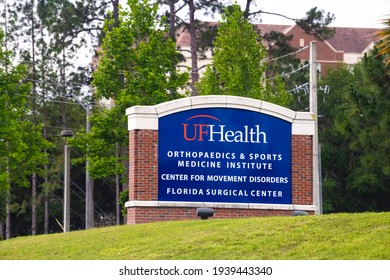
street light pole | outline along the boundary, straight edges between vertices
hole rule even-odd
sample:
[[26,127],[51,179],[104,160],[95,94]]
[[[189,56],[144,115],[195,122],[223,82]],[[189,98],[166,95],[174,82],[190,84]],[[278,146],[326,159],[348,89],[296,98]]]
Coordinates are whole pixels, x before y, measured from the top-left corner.
[[[89,174],[89,161],[90,160],[86,159],[85,172],[86,176],[85,183],[85,229],[95,228],[94,227],[94,209],[93,188],[93,180],[91,180],[91,178]],[[86,111],[86,133],[90,133],[90,120],[91,108],[91,104],[92,103],[88,102],[86,104],[75,98],[75,99],[80,106]],[[69,94],[70,97],[73,97],[73,94]]]
[[70,228],[70,145],[65,144],[64,149],[64,199],[64,205],[63,220],[64,232],[69,232]]
[[[93,189],[93,185],[89,175],[89,161],[87,157],[86,162],[86,201],[85,210],[86,222],[85,227],[86,229],[93,228],[94,226],[94,208]],[[86,110],[87,117],[86,118],[86,132],[89,133],[90,131],[90,103],[87,103],[84,109]]]
[[[67,144],[65,144],[64,149],[64,201],[63,222],[63,231],[65,232],[69,232],[70,230],[70,154],[71,146]],[[62,131],[61,132],[61,136],[65,138],[74,136],[73,131],[69,130],[64,130]]]

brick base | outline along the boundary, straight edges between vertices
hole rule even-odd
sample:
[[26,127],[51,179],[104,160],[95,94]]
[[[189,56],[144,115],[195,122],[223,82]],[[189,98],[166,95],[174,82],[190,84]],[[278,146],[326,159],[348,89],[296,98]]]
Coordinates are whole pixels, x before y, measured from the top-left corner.
[[[185,220],[196,220],[201,219],[196,214],[196,208],[190,207],[186,208],[156,207],[130,207],[127,212],[127,224],[133,224],[168,221]],[[233,218],[264,217],[271,216],[291,216],[293,210],[270,210],[248,209],[234,209],[214,208],[214,216],[208,219]],[[312,211],[307,211],[311,215],[315,213]]]

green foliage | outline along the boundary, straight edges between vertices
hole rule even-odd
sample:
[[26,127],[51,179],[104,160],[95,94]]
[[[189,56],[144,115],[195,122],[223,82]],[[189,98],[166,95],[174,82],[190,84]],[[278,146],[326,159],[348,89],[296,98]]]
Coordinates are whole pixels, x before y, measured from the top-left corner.
[[82,33],[88,33],[96,35],[96,31],[100,29],[99,24],[103,19],[106,7],[108,5],[107,1],[85,0],[46,0],[37,2],[37,12],[38,16],[41,20],[42,25],[46,27],[53,40],[52,48],[54,48],[59,53],[66,48],[72,53],[76,53],[82,45],[88,44],[85,36],[77,36]]
[[329,28],[328,25],[335,19],[334,15],[328,12],[325,16],[324,10],[317,10],[317,7],[314,7],[306,13],[306,17],[302,19],[295,21],[306,33],[313,35],[316,39],[321,40],[325,40],[331,38],[334,34],[335,31],[334,28]]
[[287,107],[291,102],[292,100],[292,95],[287,92],[285,88],[285,84],[281,76],[277,74],[272,80],[267,80],[266,86],[267,84],[264,100],[272,103]]
[[[151,4],[146,0],[141,1],[128,0],[129,10],[121,10],[120,26],[114,27],[107,22],[106,27],[106,36],[103,41],[101,56],[98,69],[93,75],[93,83],[96,88],[96,97],[110,99],[116,104],[112,109],[95,110],[91,118],[92,126],[91,134],[87,136],[88,147],[84,145],[87,156],[91,163],[91,173],[95,178],[100,178],[114,174],[122,174],[127,167],[123,164],[127,156],[128,143],[127,120],[125,114],[127,108],[136,105],[152,105],[181,97],[180,88],[184,88],[189,76],[187,72],[179,73],[175,67],[180,60],[180,55],[174,42],[170,39],[164,26],[156,20],[157,16],[157,4]],[[121,156],[119,160],[116,155],[118,151]]]
[[[267,88],[278,87],[280,88],[273,90],[273,92],[278,92],[282,101],[278,104],[283,104],[290,109],[298,111],[305,109],[309,103],[308,94],[304,94],[300,91],[293,91],[295,87],[305,85],[309,79],[308,62],[303,62],[292,54],[298,50],[291,47],[290,42],[294,36],[286,36],[282,33],[272,31],[266,35],[264,40],[268,40],[270,42],[267,51],[269,58],[266,63],[266,75],[268,84]],[[288,94],[285,89],[295,92],[293,95]],[[299,71],[296,69],[302,69]],[[270,81],[274,82],[270,84]]]
[[265,77],[265,66],[264,59],[266,55],[265,49],[261,43],[261,38],[256,32],[253,27],[243,15],[239,5],[233,5],[226,10],[219,28],[218,33],[214,45],[214,53],[212,66],[208,66],[203,77],[197,85],[200,95],[219,94],[244,96],[276,103],[280,105],[286,105],[289,101],[289,96],[284,89],[283,83],[280,78],[266,82]]
[[127,215],[127,207],[126,209],[125,204],[129,199],[129,191],[128,189],[123,191],[119,194],[119,204],[121,207],[121,212],[124,217],[128,216]]
[[389,156],[390,152],[390,98],[389,94],[390,86],[390,80],[386,72],[385,64],[375,50],[370,54],[365,56],[364,60],[358,64],[351,70],[344,68],[330,72],[324,82],[333,89],[320,111],[325,116],[319,121],[320,135],[320,141],[323,145],[323,160],[324,196],[326,211],[336,212],[341,211],[386,211],[390,210],[388,202],[390,198],[390,176],[389,172],[390,162]]
[[[43,149],[49,147],[49,143],[42,138],[41,134],[42,126],[33,123],[31,112],[27,106],[26,96],[30,93],[31,85],[22,81],[26,74],[26,67],[22,65],[13,66],[10,62],[12,58],[12,53],[8,51],[3,51],[2,33],[0,31],[0,134],[0,191],[2,197],[5,197],[4,193],[8,191],[12,185],[14,186],[25,187],[29,186],[29,176],[34,172],[39,173],[42,169],[43,164],[47,163],[47,155],[43,153]],[[4,203],[3,198],[0,202]],[[3,209],[4,204],[0,206]]]
[[265,57],[265,50],[259,42],[260,38],[254,30],[251,24],[244,18],[239,6],[235,4],[231,9],[231,13],[227,8],[219,28],[218,33],[214,45],[213,66],[208,67],[199,85],[199,94],[220,94],[244,96],[260,99],[264,96],[264,80],[263,75],[265,67],[262,61]]

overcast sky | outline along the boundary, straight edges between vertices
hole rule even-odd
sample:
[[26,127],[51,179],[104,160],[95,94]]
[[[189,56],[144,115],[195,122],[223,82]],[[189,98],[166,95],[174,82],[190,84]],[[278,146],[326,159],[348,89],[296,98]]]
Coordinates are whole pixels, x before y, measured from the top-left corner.
[[[314,7],[334,14],[336,18],[331,25],[337,27],[355,27],[378,28],[383,28],[382,20],[390,18],[390,0],[373,0],[369,1],[359,0],[254,0],[257,4],[257,8],[269,12],[279,13],[291,18],[301,18],[305,16],[307,11]],[[278,16],[267,15],[263,14],[262,17],[262,23],[269,24],[294,24],[291,21]],[[229,0],[233,3],[236,2],[243,5],[247,0]],[[127,0],[119,0],[122,5],[126,6]],[[219,19],[213,19],[216,21]]]
[[[261,9],[268,12],[273,12],[285,15],[291,18],[301,18],[305,16],[307,11],[314,7],[334,14],[336,18],[333,22],[331,26],[342,27],[364,27],[371,28],[384,27],[381,23],[382,20],[390,17],[390,0],[353,1],[341,0],[256,0],[257,5],[257,9]],[[291,24],[291,21],[276,16],[262,15],[263,20],[262,23],[273,24]],[[247,2],[243,0],[239,0],[238,3]]]

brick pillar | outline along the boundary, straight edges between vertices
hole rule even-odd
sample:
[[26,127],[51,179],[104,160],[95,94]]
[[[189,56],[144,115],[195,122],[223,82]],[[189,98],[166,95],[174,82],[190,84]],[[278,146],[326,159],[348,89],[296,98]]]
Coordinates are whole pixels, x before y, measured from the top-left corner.
[[[131,130],[129,133],[129,201],[158,201],[158,130]],[[135,211],[128,211],[128,223],[135,223]]]
[[300,205],[313,205],[313,166],[312,143],[312,135],[292,135],[292,203]]

